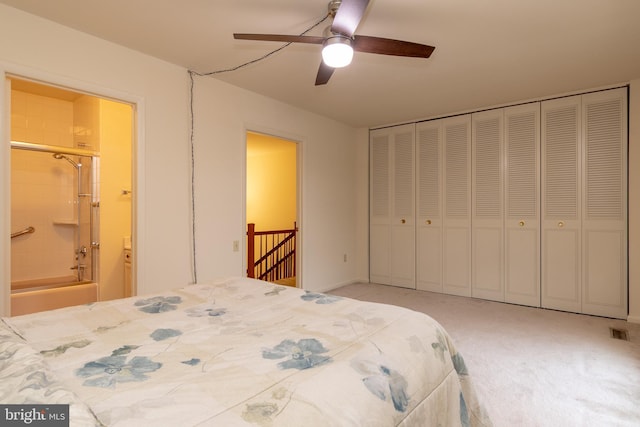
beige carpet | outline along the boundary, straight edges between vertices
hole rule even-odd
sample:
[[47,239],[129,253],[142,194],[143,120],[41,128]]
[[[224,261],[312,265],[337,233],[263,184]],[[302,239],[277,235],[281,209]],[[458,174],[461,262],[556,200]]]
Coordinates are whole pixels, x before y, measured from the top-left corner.
[[[372,284],[352,284],[333,290],[332,294],[358,299],[402,306],[428,314],[442,324],[452,337],[468,366],[477,391],[496,427],[579,426],[640,426],[640,325],[623,321],[520,306]],[[610,328],[627,329],[630,341],[612,338]]]

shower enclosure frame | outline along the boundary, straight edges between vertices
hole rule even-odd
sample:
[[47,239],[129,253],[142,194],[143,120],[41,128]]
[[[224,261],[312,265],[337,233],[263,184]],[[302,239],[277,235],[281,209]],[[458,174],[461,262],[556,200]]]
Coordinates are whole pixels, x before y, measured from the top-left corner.
[[[98,181],[95,176],[100,155],[99,152],[85,149],[15,141],[10,141],[10,148],[36,152],[50,153],[57,159],[66,160],[76,168],[77,187],[75,196],[76,200],[76,211],[77,227],[75,249],[75,265],[70,268],[76,271],[77,283],[95,282],[98,276],[99,260],[98,254],[99,244],[97,221],[99,217],[99,192],[95,187]],[[89,207],[89,247],[82,244],[82,233],[80,232],[82,216],[82,199],[90,196]],[[77,163],[66,156],[76,156],[87,157],[91,159],[91,174],[89,191],[83,190],[82,185],[82,163]],[[86,256],[90,256],[90,278],[85,278],[85,265],[83,261]]]

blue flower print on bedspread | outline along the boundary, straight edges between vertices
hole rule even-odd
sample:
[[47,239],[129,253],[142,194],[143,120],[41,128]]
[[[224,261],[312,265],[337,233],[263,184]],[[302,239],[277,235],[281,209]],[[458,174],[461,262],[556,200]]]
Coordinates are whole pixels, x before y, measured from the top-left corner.
[[175,310],[182,301],[181,297],[177,296],[173,296],[167,297],[159,296],[136,301],[134,306],[141,306],[140,311],[147,313],[153,314]]
[[398,371],[394,370],[383,364],[370,361],[360,360],[354,360],[350,363],[354,369],[361,374],[368,375],[361,380],[369,391],[383,401],[391,401],[396,411],[401,412],[405,412],[409,402],[407,391],[408,384],[405,378]]
[[218,317],[223,315],[227,312],[226,308],[214,307],[211,303],[206,305],[198,306],[187,309],[186,312],[189,317],[207,317],[205,316],[214,317]]
[[117,383],[134,382],[140,382],[148,379],[147,373],[153,372],[159,369],[163,364],[155,362],[146,357],[137,356],[127,361],[125,356],[114,356],[112,355],[87,363],[81,368],[76,371],[77,376],[83,378],[87,378],[82,385],[96,387],[111,388],[115,387]]
[[438,328],[437,333],[437,337],[438,341],[431,344],[435,354],[441,362],[445,363],[444,353],[449,351],[444,336]]
[[289,358],[277,364],[280,369],[289,369],[293,368],[301,370],[315,367],[332,361],[331,357],[322,355],[328,351],[318,340],[312,338],[308,339],[302,339],[296,342],[292,340],[285,340],[271,349],[263,350],[262,354],[264,359],[281,359],[287,357]]
[[156,329],[155,331],[150,334],[150,337],[156,341],[162,341],[167,339],[170,338],[182,335],[182,332],[178,330],[172,329]]
[[283,286],[274,286],[271,290],[263,294],[266,296],[279,296],[280,293],[286,290],[287,289]]
[[463,376],[467,376],[468,372],[465,361],[460,353],[455,354],[450,357],[452,361],[455,369],[458,375]]
[[199,364],[202,361],[198,358],[192,358],[192,359],[180,362],[183,364],[191,366],[195,366]]
[[461,423],[462,427],[470,427],[471,423],[467,407],[466,402],[462,393],[462,391],[459,396],[460,404],[460,415]]
[[316,304],[331,304],[336,302],[342,299],[341,297],[306,291],[300,298],[306,301],[315,301]]

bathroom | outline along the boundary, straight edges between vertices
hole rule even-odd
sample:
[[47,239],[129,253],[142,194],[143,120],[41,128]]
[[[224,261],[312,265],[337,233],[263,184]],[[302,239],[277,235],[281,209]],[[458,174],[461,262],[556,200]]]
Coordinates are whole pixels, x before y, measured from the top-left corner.
[[132,228],[132,160],[134,107],[130,104],[19,78],[10,78],[11,96],[11,314],[15,315],[68,306],[135,295],[131,242]]

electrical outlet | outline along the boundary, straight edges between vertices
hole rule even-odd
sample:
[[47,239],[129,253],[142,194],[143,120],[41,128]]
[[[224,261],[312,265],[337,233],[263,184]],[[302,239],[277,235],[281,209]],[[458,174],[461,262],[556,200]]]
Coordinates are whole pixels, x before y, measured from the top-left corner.
[[239,241],[235,240],[234,242],[233,240],[233,250],[234,252],[238,252],[239,250]]

